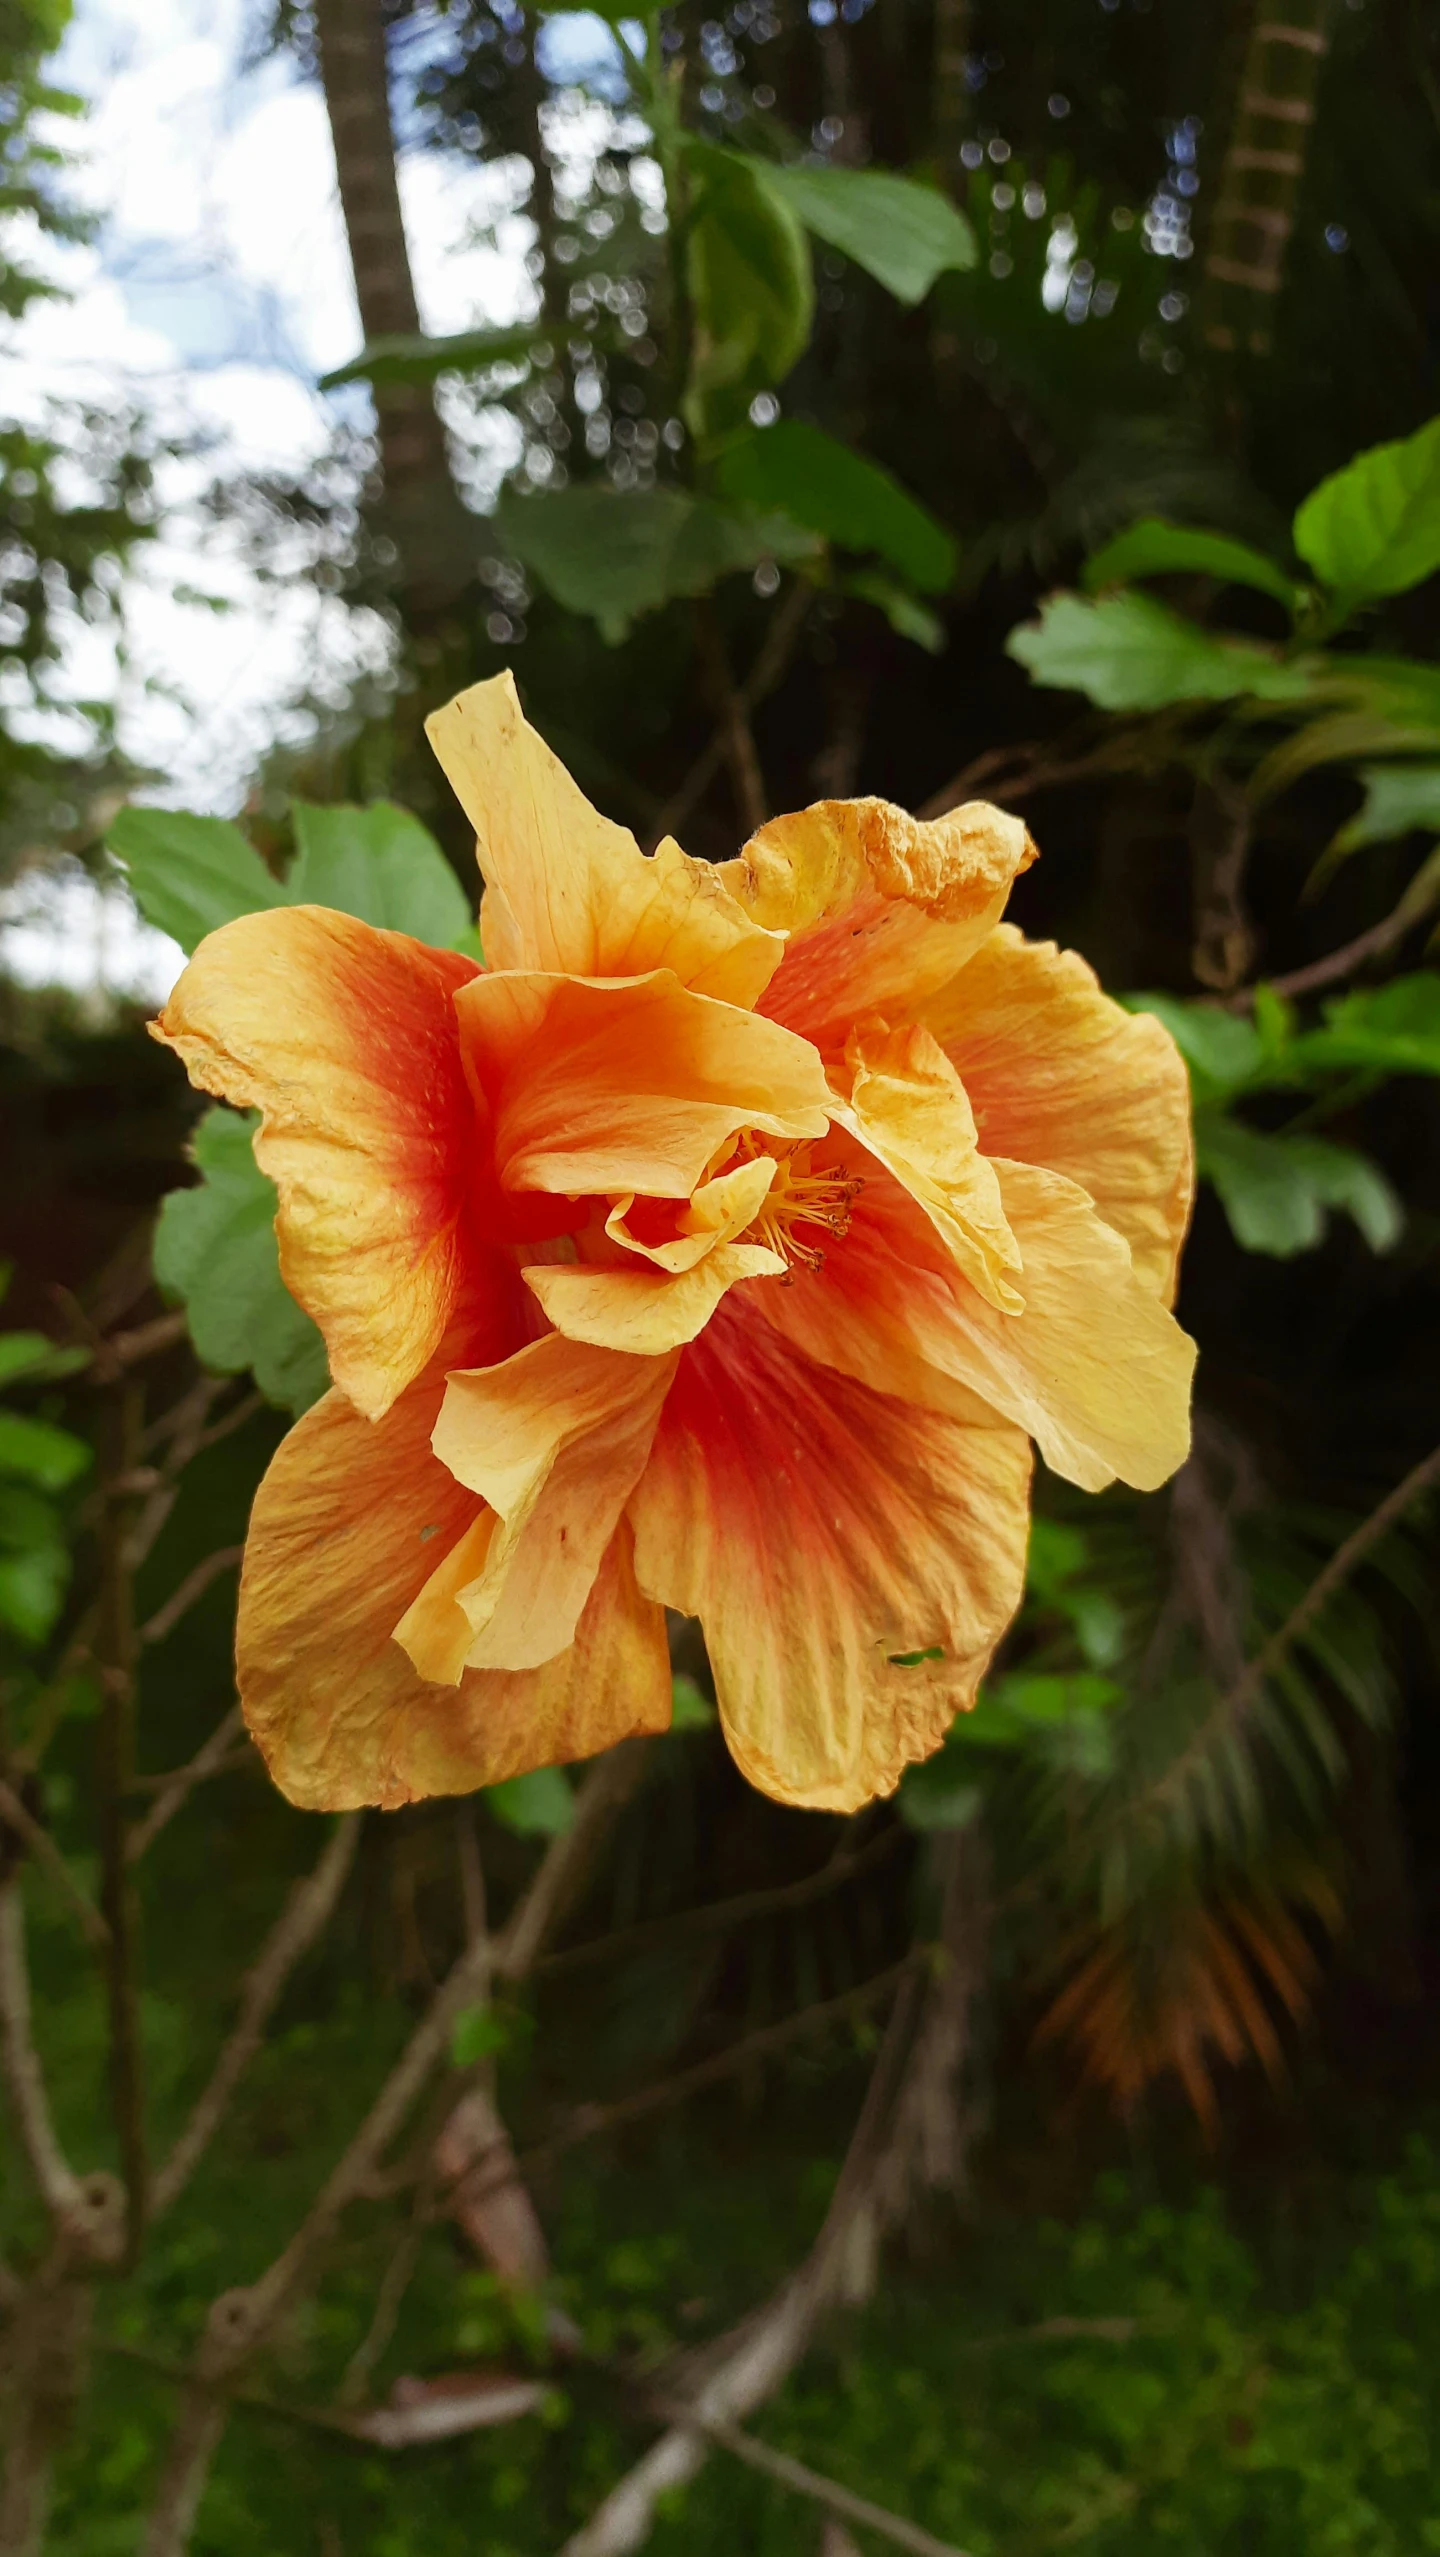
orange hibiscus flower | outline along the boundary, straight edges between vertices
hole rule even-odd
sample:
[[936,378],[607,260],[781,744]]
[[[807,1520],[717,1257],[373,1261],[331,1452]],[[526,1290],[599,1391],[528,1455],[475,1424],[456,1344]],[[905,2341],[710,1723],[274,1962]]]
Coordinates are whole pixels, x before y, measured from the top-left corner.
[[890,1789],[968,1703],[1022,1595],[1032,1437],[1054,1469],[1083,1486],[1160,1484],[1186,1455],[1192,1348],[1168,1310],[1192,1192],[1187,1082],[1165,1030],[1110,1003],[1083,962],[999,922],[1012,880],[1035,856],[1021,822],[980,803],[924,825],[879,800],[825,803],[765,826],[736,861],[712,868],[665,842],[652,858],[592,808],[533,731],[507,675],[468,691],[429,723],[434,746],[479,836],[486,967],[318,907],[256,912],[214,933],[194,955],[156,1027],[202,1087],[263,1113],[256,1156],[278,1185],[281,1270],[324,1334],[335,1388],[286,1437],[255,1500],[240,1594],[237,1675],[250,1727],[283,1791],[309,1807],[384,1804],[486,1784],[667,1725],[671,1691],[664,1608],[701,1619],[728,1744],[750,1780],[785,1802],[845,1810]]

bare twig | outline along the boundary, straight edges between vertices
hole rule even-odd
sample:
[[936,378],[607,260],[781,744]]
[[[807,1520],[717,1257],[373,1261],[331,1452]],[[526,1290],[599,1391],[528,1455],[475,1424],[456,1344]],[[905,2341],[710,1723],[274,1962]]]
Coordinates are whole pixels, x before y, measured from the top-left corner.
[[244,1545],[233,1545],[213,1552],[196,1565],[167,1600],[138,1630],[137,1641],[141,1647],[161,1642],[217,1577],[237,1566],[243,1557]]
[[863,2012],[883,1999],[914,1969],[913,1954],[858,1987],[810,2006],[728,2044],[724,2049],[656,2083],[604,2105],[584,2105],[565,2129],[521,2152],[517,2163],[528,2171],[540,2169],[586,2140],[668,2108],[785,2047],[805,2034]]
[[22,1798],[11,1785],[0,1778],[0,1820],[22,1840],[38,1862],[56,1883],[90,1941],[99,1948],[109,1944],[109,1929],[103,1916],[81,1887],[49,1832],[29,1811]]
[[34,2282],[26,2299],[24,2348],[7,2409],[5,2469],[0,2492],[0,2557],[38,2557],[45,2539],[55,2461],[70,2425],[78,2393],[85,2346],[93,2311],[93,2286],[60,2274]]
[[703,602],[695,606],[695,622],[735,792],[738,812],[747,835],[755,833],[764,824],[768,811],[764,782],[747,704],[733,677],[720,630],[712,606]]
[[102,1424],[105,1493],[100,1526],[101,1574],[96,1650],[101,1672],[101,1710],[97,1767],[102,1867],[102,1908],[109,1932],[106,1967],[109,2006],[111,2087],[127,2200],[127,2258],[133,2263],[148,2209],[148,2179],[138,2002],[137,1953],[138,1912],[126,1854],[125,1796],[133,1765],[135,1636],[127,1506],[119,1490],[135,1470],[142,1413],[137,1389],[122,1382],[107,1395]]
[[160,1316],[129,1331],[112,1334],[99,1342],[93,1354],[92,1372],[97,1382],[114,1383],[135,1366],[175,1345],[186,1336],[186,1317],[182,1310]]
[[612,1822],[638,1786],[649,1747],[644,1738],[621,1743],[592,1764],[576,1798],[575,1815],[569,1829],[552,1841],[533,1879],[495,1947],[495,1976],[512,1984],[529,1976],[547,1941],[569,1913],[589,1879],[598,1848]]
[[[796,579],[776,608],[752,670],[739,687],[738,699],[747,719],[780,682],[792,656],[813,599],[813,592],[803,579]],[[655,843],[681,825],[705,792],[726,756],[726,729],[719,725],[654,823],[650,844],[653,851]]]
[[413,2214],[390,2257],[380,2281],[369,2327],[347,2364],[336,2396],[341,2407],[352,2404],[363,2396],[375,2368],[389,2344],[432,2221],[432,2197],[424,2187],[417,2195]]
[[143,1819],[130,1831],[126,1843],[126,1855],[131,1863],[137,1861],[180,1809],[195,1786],[224,1765],[232,1742],[244,1723],[239,1703],[234,1704],[188,1764],[172,1773]]
[[814,1873],[794,1882],[760,1889],[686,1909],[540,1956],[534,1968],[537,1976],[546,1977],[586,1967],[597,1961],[624,1960],[656,1943],[667,1943],[691,1933],[728,1932],[756,1918],[810,1906],[889,1857],[911,1834],[895,1821],[862,1848],[838,1853]]
[[922,1988],[914,1966],[895,2006],[826,2219],[808,2258],[760,2313],[742,2323],[710,2351],[705,2378],[687,2404],[687,2420],[674,2424],[607,2496],[585,2526],[568,2541],[562,2557],[629,2557],[649,2536],[659,2498],[690,2480],[704,2463],[709,2445],[699,2426],[736,2425],[773,2395],[801,2358],[825,2304],[847,2284],[848,2260],[856,2235],[873,2216],[878,2199],[875,2184],[915,2028]]
[[20,1878],[14,1873],[0,1888],[0,2045],[8,2088],[24,2150],[43,2201],[57,2222],[69,2221],[81,2202],[81,2186],[63,2153],[53,2126],[43,2073],[33,2036]]
[[187,2123],[155,2179],[152,2206],[155,2215],[170,2207],[188,2180],[219,2124],[240,2078],[258,2048],[271,2013],[292,1970],[326,1926],[339,1899],[353,1861],[360,1829],[360,1814],[345,1814],[336,1824],[314,1870],[296,1886],[245,1982],[239,2018]]
[[[1351,975],[1371,960],[1385,955],[1440,902],[1440,850],[1436,850],[1422,866],[1391,914],[1330,954],[1303,967],[1264,981],[1272,993],[1291,998],[1320,990]],[[1229,1009],[1252,1008],[1259,988],[1254,985],[1240,989],[1228,998]]]
[[942,2541],[900,2516],[856,2494],[839,2483],[753,2437],[731,2422],[696,2417],[694,2411],[652,2394],[650,2401],[658,2415],[694,2430],[744,2464],[814,2502],[841,2519],[865,2527],[917,2557],[967,2557],[954,2543]]

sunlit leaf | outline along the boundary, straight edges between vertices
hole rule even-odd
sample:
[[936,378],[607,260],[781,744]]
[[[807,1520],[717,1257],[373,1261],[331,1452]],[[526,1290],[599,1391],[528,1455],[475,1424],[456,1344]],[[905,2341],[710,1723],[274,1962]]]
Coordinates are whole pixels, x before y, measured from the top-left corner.
[[244,914],[284,904],[287,894],[238,827],[224,820],[157,808],[128,807],[119,811],[107,835],[107,847],[124,871],[145,921],[170,935],[188,954],[210,932]]
[[1291,1054],[1302,1070],[1373,1071],[1382,1073],[1440,1075],[1440,971],[1421,971],[1394,979],[1381,987],[1354,992],[1328,1005],[1324,1026],[1296,1039]]
[[473,916],[458,878],[432,835],[416,817],[392,803],[313,806],[294,801],[292,811],[298,850],[285,891],[291,902],[327,905],[378,927],[403,931],[436,947],[452,947],[471,927]]
[[431,382],[443,373],[479,371],[498,363],[524,362],[536,346],[555,334],[536,321],[529,321],[506,327],[473,329],[441,337],[418,335],[388,335],[369,341],[356,357],[322,377],[318,387],[325,392],[360,379],[376,385]]
[[1370,765],[1357,774],[1367,793],[1361,809],[1338,831],[1332,849],[1347,853],[1374,842],[1390,842],[1418,830],[1440,834],[1440,764]]
[[716,1709],[690,1677],[680,1673],[672,1679],[672,1730],[679,1731],[712,1727],[717,1721]]
[[520,1835],[558,1836],[569,1830],[575,1817],[574,1795],[562,1769],[545,1766],[485,1789],[485,1800],[503,1825]]
[[815,236],[847,255],[904,304],[919,304],[942,272],[974,268],[979,257],[972,226],[949,198],[930,186],[886,171],[788,166],[753,161],[767,189]]
[[625,493],[595,486],[578,486],[525,498],[508,491],[497,516],[502,538],[560,604],[597,621],[606,640],[618,641],[635,618],[673,599],[706,593],[727,573],[753,568],[763,557],[791,560],[812,555],[819,547],[813,534],[782,516],[760,514],[668,488]]
[[89,1365],[90,1353],[85,1348],[61,1348],[40,1332],[16,1331],[0,1334],[0,1387],[17,1381],[36,1382],[54,1381]]
[[49,1636],[61,1611],[71,1574],[71,1556],[58,1535],[17,1550],[4,1550],[5,1539],[0,1531],[0,1627],[26,1646],[37,1646]]
[[1264,1134],[1214,1110],[1196,1116],[1197,1168],[1216,1188],[1236,1240],[1245,1250],[1284,1258],[1312,1249],[1322,1240],[1330,1211],[1342,1211],[1353,1220],[1375,1252],[1387,1251],[1399,1237],[1404,1220],[1400,1202],[1381,1170],[1359,1151],[1310,1135]]
[[880,610],[896,634],[934,655],[942,654],[949,638],[944,621],[916,595],[889,576],[877,571],[858,571],[843,579],[843,591]]
[[762,182],[758,163],[692,138],[685,153],[692,198],[686,223],[686,253],[693,340],[686,409],[693,431],[741,421],[754,393],[785,378],[807,345],[815,316],[811,253],[799,218],[783,199]]
[[1312,687],[1309,671],[1254,642],[1212,635],[1141,592],[1124,591],[1089,600],[1067,592],[1050,597],[1038,621],[1020,626],[1007,638],[1006,649],[1042,685],[1078,690],[1103,709],[1149,711],[1186,701],[1221,700],[1246,696],[1278,703],[1303,701]]
[[726,450],[718,471],[725,495],[762,510],[777,509],[844,550],[877,553],[914,585],[928,592],[942,591],[953,580],[957,548],[950,534],[888,472],[806,421],[788,420],[747,435]]
[[205,1365],[223,1374],[251,1370],[268,1400],[299,1413],[325,1391],[329,1375],[320,1331],[291,1297],[281,1278],[274,1224],[276,1191],[255,1162],[252,1144],[253,1121],[219,1105],[202,1117],[193,1140],[193,1157],[202,1176],[199,1186],[171,1193],[162,1204],[154,1247],[155,1276],[162,1289],[183,1301],[197,1354]]
[[1440,569],[1440,421],[1438,417],[1410,437],[1371,448],[1322,482],[1303,502],[1294,520],[1295,549],[1323,581],[1343,597],[1356,602],[1406,591]]
[[1296,585],[1275,562],[1248,544],[1220,533],[1149,517],[1130,526],[1084,563],[1081,583],[1091,592],[1139,578],[1176,573],[1199,573],[1267,593],[1293,613],[1301,597]]

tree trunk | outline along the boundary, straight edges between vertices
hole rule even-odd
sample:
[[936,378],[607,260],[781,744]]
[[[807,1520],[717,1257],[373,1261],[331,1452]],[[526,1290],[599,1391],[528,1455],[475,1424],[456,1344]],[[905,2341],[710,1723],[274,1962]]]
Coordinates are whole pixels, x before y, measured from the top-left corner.
[[[389,103],[385,33],[379,0],[315,0],[315,22],[320,70],[335,155],[338,187],[365,342],[386,336],[420,334],[420,323],[400,204]],[[449,467],[444,432],[429,391],[420,385],[385,385],[375,388],[383,489],[374,527],[394,543],[398,557],[394,584],[407,621],[422,627],[452,603],[470,579],[477,544],[474,526],[457,498]]]
[[1207,343],[1224,354],[1266,355],[1271,349],[1273,310],[1284,280],[1286,257],[1305,171],[1321,63],[1326,50],[1326,0],[1257,0],[1244,55],[1238,97],[1203,264],[1202,332]]

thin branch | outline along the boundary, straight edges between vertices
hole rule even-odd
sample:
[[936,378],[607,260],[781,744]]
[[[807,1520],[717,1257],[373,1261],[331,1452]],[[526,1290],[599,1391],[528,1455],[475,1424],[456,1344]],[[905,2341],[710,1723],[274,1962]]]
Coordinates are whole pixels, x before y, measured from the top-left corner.
[[874,2212],[876,2177],[883,2167],[888,2131],[903,2084],[921,1998],[919,1971],[912,1963],[906,1989],[896,2003],[831,2203],[811,2254],[760,2312],[742,2322],[709,2351],[705,2377],[687,2406],[686,2421],[672,2426],[605,2498],[586,2525],[567,2542],[561,2557],[628,2557],[649,2538],[660,2498],[690,2481],[704,2463],[709,2444],[699,2427],[740,2423],[776,2392],[802,2357],[824,2306],[846,2279],[846,2259]]
[[741,2037],[718,2052],[658,2082],[605,2105],[584,2105],[566,2128],[520,2152],[514,2163],[532,2173],[589,2139],[666,2109],[785,2047],[803,2035],[864,2011],[899,1986],[916,1965],[914,1953],[856,1988],[811,2005],[775,2023]]
[[134,2262],[148,2210],[148,2164],[143,2093],[138,1974],[138,1910],[126,1852],[125,1796],[133,1767],[135,1700],[135,1633],[128,1505],[122,1491],[136,1471],[142,1412],[138,1388],[122,1382],[107,1395],[101,1423],[105,1464],[100,1533],[101,1574],[96,1649],[102,1683],[97,1765],[102,1872],[101,1903],[109,1934],[106,1956],[112,2097],[127,2199],[127,2259]]
[[643,1738],[620,1743],[593,1763],[577,1795],[572,1826],[552,1841],[536,1873],[494,1948],[495,1977],[514,1984],[529,1976],[549,1939],[563,1922],[588,1881],[599,1846],[611,1824],[639,1785],[649,1745]]
[[1416,1500],[1440,1480],[1439,1446],[1409,1472],[1368,1517],[1340,1545],[1291,1612],[1219,1700],[1189,1744],[1136,1807],[1146,1813],[1166,1810],[1182,1794],[1223,1730],[1242,1721],[1277,1668],[1320,1615],[1333,1596]]
[[689,1933],[728,1932],[756,1918],[809,1906],[889,1857],[911,1834],[894,1822],[861,1849],[836,1854],[814,1873],[792,1883],[768,1887],[692,1907],[540,1956],[534,1967],[536,1976],[547,1977],[580,1969],[599,1961],[624,1960],[658,1942],[668,1944]]
[[61,2148],[52,2121],[42,2067],[33,2037],[21,1880],[15,1873],[0,1888],[0,2054],[21,2140],[39,2192],[53,2218],[62,2223],[71,2220],[81,2203],[82,2189]]
[[196,1564],[167,1601],[138,1630],[137,1642],[142,1647],[161,1642],[216,1578],[238,1565],[245,1554],[243,1545],[232,1545],[215,1551]]
[[184,1804],[194,1787],[221,1767],[237,1733],[243,1728],[242,1710],[238,1703],[233,1705],[193,1758],[170,1776],[142,1821],[131,1830],[126,1841],[126,1856],[131,1863],[138,1860]]
[[733,678],[714,607],[703,601],[695,606],[695,624],[722,737],[724,757],[729,764],[739,815],[747,836],[752,835],[766,822],[768,807],[764,781],[747,705]]
[[92,1372],[98,1382],[114,1383],[135,1366],[175,1345],[185,1338],[187,1323],[184,1311],[164,1314],[128,1331],[110,1335],[97,1345],[92,1359]]
[[81,1887],[48,1830],[31,1814],[19,1793],[11,1785],[0,1778],[0,1819],[25,1845],[58,1886],[91,1943],[100,1948],[109,1945],[109,1929],[105,1919]]
[[[738,702],[747,720],[782,679],[799,639],[813,599],[813,591],[803,579],[796,579],[776,608],[752,670],[738,688]],[[727,753],[727,732],[719,725],[654,823],[649,849],[683,823],[709,786]]]
[[[1440,902],[1440,850],[1426,861],[1390,915],[1327,956],[1281,976],[1264,980],[1270,992],[1289,998],[1307,994],[1345,979],[1371,960],[1387,953]],[[1252,1007],[1259,989],[1255,984],[1241,989],[1227,999],[1229,1009]]]
[[834,2480],[758,2440],[731,2422],[697,2417],[693,2410],[652,2394],[649,2403],[666,2420],[694,2430],[744,2464],[814,2502],[841,2519],[865,2527],[916,2557],[968,2557],[954,2543],[942,2541],[904,2518],[856,2494]]
[[369,2327],[346,2366],[337,2394],[337,2401],[341,2407],[352,2405],[363,2396],[375,2367],[388,2347],[433,2218],[433,2196],[423,2187],[417,2195],[413,2213],[387,2263],[379,2285]]
[[348,1813],[337,1822],[314,1870],[296,1886],[245,1982],[239,2018],[186,2125],[155,2179],[152,2204],[154,2216],[168,2208],[186,2184],[218,2127],[243,2072],[258,2049],[271,2014],[292,1970],[328,1924],[348,1876],[360,1832],[360,1814]]

